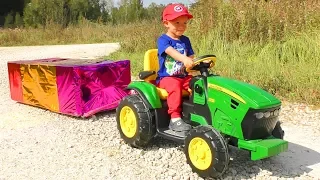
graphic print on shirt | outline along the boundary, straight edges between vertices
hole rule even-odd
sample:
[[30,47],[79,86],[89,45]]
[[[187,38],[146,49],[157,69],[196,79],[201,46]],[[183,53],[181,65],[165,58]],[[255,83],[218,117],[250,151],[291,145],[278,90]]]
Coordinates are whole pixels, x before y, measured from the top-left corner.
[[[168,55],[167,56],[165,61],[165,65],[167,73],[172,76],[173,75],[184,75],[183,67],[183,63],[179,61],[173,60],[175,59]],[[180,43],[176,43],[175,49],[182,54],[186,55],[185,49],[184,48]]]

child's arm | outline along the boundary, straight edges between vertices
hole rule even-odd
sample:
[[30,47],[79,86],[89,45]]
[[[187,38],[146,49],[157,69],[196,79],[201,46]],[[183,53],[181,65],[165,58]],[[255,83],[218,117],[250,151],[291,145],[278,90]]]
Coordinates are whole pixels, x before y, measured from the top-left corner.
[[166,53],[176,60],[181,61],[179,62],[183,62],[186,67],[191,67],[193,63],[193,58],[192,56],[194,55],[187,57],[189,56],[186,56],[180,53],[172,47],[171,46],[169,47],[165,50]]

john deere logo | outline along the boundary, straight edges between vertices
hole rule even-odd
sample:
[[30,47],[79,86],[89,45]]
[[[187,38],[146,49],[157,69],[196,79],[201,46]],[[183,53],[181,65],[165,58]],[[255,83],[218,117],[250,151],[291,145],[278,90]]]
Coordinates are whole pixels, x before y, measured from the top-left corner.
[[183,7],[179,5],[178,5],[174,7],[174,11],[179,12],[181,12],[183,9]]

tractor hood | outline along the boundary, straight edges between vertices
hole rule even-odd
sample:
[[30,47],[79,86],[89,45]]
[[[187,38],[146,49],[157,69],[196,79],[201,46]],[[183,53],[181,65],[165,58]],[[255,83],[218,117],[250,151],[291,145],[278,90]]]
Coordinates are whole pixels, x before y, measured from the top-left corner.
[[256,109],[267,108],[277,106],[281,104],[280,100],[276,98],[276,97],[264,90],[256,86],[243,82],[237,80],[231,79],[225,77],[217,76],[210,76],[212,77],[208,77],[208,89],[214,89],[223,93],[225,93],[229,95],[235,99],[243,103],[244,103],[250,107]]

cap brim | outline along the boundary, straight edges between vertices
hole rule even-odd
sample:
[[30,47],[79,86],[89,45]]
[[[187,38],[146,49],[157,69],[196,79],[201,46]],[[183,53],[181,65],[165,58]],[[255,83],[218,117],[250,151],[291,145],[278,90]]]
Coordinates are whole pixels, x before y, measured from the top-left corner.
[[187,19],[192,19],[193,17],[191,14],[187,13],[182,13],[180,14],[176,14],[169,16],[168,16],[163,20],[173,20],[179,17],[183,16],[187,16],[189,18]]

